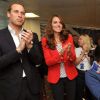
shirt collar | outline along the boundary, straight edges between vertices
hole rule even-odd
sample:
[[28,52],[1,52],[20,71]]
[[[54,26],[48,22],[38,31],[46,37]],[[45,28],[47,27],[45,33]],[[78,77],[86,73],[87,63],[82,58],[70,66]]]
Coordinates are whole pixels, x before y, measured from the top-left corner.
[[[9,25],[8,26],[8,30],[9,30],[11,34],[16,35],[16,33],[14,29]],[[23,27],[19,33],[20,35],[23,31]]]

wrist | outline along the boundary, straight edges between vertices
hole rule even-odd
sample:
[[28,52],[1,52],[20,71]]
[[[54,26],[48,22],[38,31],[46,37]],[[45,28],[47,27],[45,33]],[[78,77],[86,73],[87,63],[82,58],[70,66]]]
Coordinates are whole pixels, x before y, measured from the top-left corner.
[[64,51],[62,48],[61,51],[58,53],[62,56],[64,52]]
[[31,49],[33,46],[33,41],[29,42],[31,43],[26,44],[27,49]]
[[26,44],[27,49],[30,49],[34,46],[32,44],[28,44],[27,46]]
[[22,52],[20,48],[16,48],[16,50],[19,54],[20,53]]

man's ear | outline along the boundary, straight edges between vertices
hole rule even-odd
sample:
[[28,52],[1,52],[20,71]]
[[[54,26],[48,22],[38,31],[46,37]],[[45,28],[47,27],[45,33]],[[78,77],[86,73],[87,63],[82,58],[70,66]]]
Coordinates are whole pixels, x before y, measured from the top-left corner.
[[10,15],[10,12],[7,12],[7,16],[9,19]]

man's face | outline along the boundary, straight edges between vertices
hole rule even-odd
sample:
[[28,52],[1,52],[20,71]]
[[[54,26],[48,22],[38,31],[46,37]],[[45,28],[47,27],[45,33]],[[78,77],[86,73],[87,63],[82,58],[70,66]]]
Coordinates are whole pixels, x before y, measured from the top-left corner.
[[25,18],[25,10],[23,6],[18,4],[13,4],[11,8],[11,11],[7,13],[8,19],[9,17],[9,22],[11,25],[18,26],[22,26],[24,24]]

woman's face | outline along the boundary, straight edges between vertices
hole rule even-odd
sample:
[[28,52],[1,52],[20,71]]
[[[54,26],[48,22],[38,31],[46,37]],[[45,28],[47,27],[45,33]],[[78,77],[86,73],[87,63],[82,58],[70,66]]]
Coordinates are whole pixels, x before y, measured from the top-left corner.
[[58,17],[54,17],[52,20],[52,28],[55,34],[56,33],[60,33],[62,31],[62,27],[63,27],[59,18]]
[[82,47],[84,43],[83,38],[83,36],[80,36],[78,40],[79,47],[80,45]]

